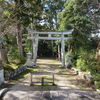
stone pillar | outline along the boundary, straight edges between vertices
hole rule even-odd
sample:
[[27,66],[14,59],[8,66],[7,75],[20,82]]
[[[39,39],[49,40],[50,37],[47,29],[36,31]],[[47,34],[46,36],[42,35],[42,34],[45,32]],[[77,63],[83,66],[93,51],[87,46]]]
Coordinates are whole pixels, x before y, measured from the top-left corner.
[[34,60],[35,48],[35,39],[32,40],[32,45],[33,49],[31,50],[33,50],[32,55],[33,53],[33,57],[32,57]]
[[62,62],[62,67],[65,67],[65,53],[64,40],[64,34],[62,32],[61,43],[61,50]]
[[33,61],[34,65],[36,65],[37,57],[38,45],[38,34],[36,34],[35,38],[35,42],[34,49],[35,47],[34,52],[34,56]]
[[0,60],[0,84],[1,86],[4,82],[4,71],[2,65],[2,60]]

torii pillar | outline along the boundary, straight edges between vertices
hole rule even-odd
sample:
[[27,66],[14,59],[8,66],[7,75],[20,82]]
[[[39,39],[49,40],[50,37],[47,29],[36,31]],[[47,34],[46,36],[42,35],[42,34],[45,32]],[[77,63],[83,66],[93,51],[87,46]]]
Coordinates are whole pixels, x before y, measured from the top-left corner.
[[65,67],[65,52],[64,39],[64,35],[62,31],[61,40],[61,57],[62,63],[62,67]]
[[38,33],[36,34],[35,35],[36,38],[33,40],[33,62],[35,66],[36,64],[37,57],[38,45]]

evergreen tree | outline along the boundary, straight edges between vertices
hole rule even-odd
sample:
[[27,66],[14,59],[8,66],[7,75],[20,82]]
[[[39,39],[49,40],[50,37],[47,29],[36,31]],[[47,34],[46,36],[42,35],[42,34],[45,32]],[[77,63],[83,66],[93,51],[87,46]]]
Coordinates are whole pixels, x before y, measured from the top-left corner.
[[[88,0],[67,0],[65,4],[65,8],[64,11],[60,12],[58,16],[59,16],[58,18],[59,22],[58,20],[59,24],[59,30],[66,30],[74,28],[74,31],[72,35],[73,39],[72,42],[72,46],[75,52],[75,49],[76,45],[78,49],[81,46],[85,47],[88,42],[89,37],[90,37],[92,32],[97,30],[98,28],[96,27],[94,22],[95,18],[93,19],[91,19],[91,17],[90,12],[95,13],[94,11],[94,7],[95,1],[93,0],[89,0],[89,2],[86,1]],[[94,16],[96,15],[92,15],[92,17]]]
[[58,15],[57,17],[58,12],[62,11],[64,7],[63,6],[66,0],[44,0],[43,4],[44,4],[43,14],[42,17],[43,15],[43,20],[45,24],[46,28],[46,30],[57,30],[57,25],[58,27],[57,20]]

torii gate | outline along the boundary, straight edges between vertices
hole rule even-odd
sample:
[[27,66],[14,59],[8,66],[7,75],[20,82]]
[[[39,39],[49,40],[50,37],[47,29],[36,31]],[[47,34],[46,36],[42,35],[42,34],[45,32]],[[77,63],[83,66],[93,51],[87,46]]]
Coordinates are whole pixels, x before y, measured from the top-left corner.
[[[65,67],[65,48],[64,41],[66,40],[70,40],[73,38],[71,37],[65,37],[66,34],[72,34],[73,30],[74,29],[66,31],[62,31],[48,32],[39,32],[34,30],[28,29],[27,28],[29,35],[27,38],[27,39],[31,39],[33,43],[33,62],[35,66],[36,64],[37,55],[38,45],[38,41],[39,39],[48,40],[61,40],[61,53],[62,63],[62,67]],[[48,36],[46,37],[44,37],[38,36],[42,34],[48,34]],[[51,36],[56,34],[57,35],[61,35],[61,37],[53,37]]]

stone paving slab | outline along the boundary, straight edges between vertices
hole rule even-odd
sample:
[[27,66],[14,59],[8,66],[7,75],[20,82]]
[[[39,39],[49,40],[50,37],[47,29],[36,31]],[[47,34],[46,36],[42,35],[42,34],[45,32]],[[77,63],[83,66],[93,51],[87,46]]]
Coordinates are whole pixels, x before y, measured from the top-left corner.
[[65,90],[59,91],[61,90],[52,91],[52,90],[50,91],[8,91],[3,98],[3,100],[100,100],[100,95],[93,91],[89,91],[75,90],[71,90],[63,91]]

